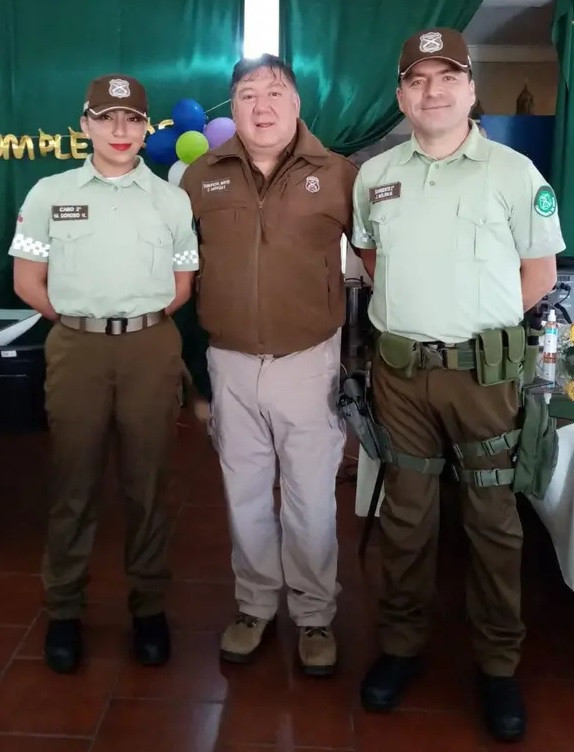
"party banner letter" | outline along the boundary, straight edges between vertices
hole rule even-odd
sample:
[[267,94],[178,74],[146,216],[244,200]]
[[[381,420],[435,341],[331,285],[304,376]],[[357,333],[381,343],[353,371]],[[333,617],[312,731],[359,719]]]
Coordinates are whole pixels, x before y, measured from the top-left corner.
[[29,135],[24,135],[19,139],[13,134],[6,134],[2,140],[2,157],[5,159],[9,159],[11,150],[13,155],[17,159],[22,159],[25,150],[27,150],[28,158],[32,160],[35,159],[34,148],[32,139]]
[[88,156],[86,151],[88,147],[88,143],[85,139],[83,132],[74,131],[71,127],[68,127],[70,135],[70,146],[71,154],[74,159],[84,159]]

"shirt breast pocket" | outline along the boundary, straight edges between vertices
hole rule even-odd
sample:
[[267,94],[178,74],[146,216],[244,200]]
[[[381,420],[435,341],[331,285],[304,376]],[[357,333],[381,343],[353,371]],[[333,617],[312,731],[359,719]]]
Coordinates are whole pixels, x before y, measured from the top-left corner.
[[240,202],[232,201],[224,203],[215,200],[207,202],[199,209],[199,234],[202,245],[210,247],[229,243],[230,239],[238,240],[238,235],[245,236],[248,224],[251,229],[251,223],[247,222],[246,204]]
[[467,259],[482,262],[492,260],[494,254],[500,246],[500,242],[512,243],[508,222],[505,218],[502,206],[492,204],[486,200],[479,201],[463,198],[459,202],[457,213],[457,257],[461,260]]
[[381,254],[387,256],[391,254],[396,246],[396,231],[400,213],[400,207],[396,201],[389,200],[377,203],[371,205],[369,216],[369,220],[372,225],[374,238],[376,243],[377,255]]
[[75,274],[82,262],[93,247],[93,240],[94,230],[89,221],[61,221],[51,220],[49,229],[50,241],[49,263],[52,269],[61,274]]
[[138,236],[142,251],[145,255],[145,265],[152,277],[165,279],[173,274],[173,237],[169,228],[165,225],[159,222],[145,222],[138,227]]

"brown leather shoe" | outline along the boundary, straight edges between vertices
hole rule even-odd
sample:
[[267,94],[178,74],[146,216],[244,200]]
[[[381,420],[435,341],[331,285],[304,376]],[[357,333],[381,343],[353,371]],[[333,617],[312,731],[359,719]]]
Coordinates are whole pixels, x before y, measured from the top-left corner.
[[236,663],[244,663],[249,662],[260,646],[268,627],[275,621],[262,619],[239,612],[235,619],[225,630],[221,638],[220,657],[226,661]]
[[303,672],[307,675],[318,676],[327,676],[332,675],[335,669],[337,658],[337,645],[331,625],[322,627],[301,627],[299,631],[298,652]]

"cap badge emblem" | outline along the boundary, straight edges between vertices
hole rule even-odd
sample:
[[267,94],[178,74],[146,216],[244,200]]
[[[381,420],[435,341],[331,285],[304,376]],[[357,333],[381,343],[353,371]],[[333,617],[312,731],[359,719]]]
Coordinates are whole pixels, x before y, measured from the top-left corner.
[[111,79],[109,83],[109,94],[114,97],[119,98],[126,98],[130,97],[130,89],[129,82],[123,79]]
[[419,48],[421,52],[430,54],[438,52],[443,49],[443,45],[442,34],[439,32],[428,32],[421,35],[420,40]]

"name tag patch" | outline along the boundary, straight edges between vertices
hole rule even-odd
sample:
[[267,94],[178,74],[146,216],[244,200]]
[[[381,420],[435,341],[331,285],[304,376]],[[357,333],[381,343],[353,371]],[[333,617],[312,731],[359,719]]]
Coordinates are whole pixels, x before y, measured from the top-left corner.
[[82,205],[60,206],[52,205],[52,219],[57,221],[66,220],[87,220],[89,217],[89,209],[88,205]]
[[230,189],[230,178],[220,179],[221,180],[206,181],[202,182],[202,194],[206,194],[228,192]]
[[371,203],[375,203],[400,197],[401,193],[401,182],[396,182],[394,183],[387,184],[380,186],[371,188],[369,192],[370,200]]

